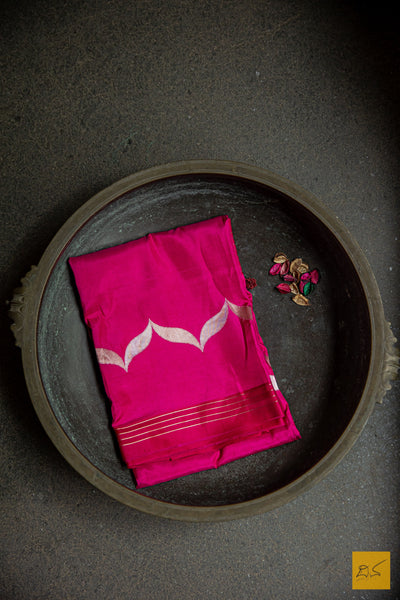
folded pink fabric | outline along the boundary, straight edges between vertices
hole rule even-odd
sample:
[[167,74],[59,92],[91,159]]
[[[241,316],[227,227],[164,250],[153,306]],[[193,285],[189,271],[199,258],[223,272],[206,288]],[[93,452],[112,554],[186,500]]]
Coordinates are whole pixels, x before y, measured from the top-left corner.
[[202,470],[213,468],[244,456],[300,438],[285,400],[278,388],[265,347],[259,334],[252,306],[252,297],[246,287],[233,238],[230,220],[226,215],[198,223],[155,234],[114,247],[70,259],[81,301],[85,320],[91,331],[106,392],[111,401],[113,425],[124,460],[133,471],[138,487],[144,487]]

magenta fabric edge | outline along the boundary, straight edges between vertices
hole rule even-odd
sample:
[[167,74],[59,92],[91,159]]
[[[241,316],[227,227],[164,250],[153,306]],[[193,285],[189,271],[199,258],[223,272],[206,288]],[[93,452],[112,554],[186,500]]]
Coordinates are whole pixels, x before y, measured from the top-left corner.
[[[179,461],[153,461],[152,463],[133,467],[130,467],[133,471],[138,489],[155,485],[199,472],[205,470],[212,470],[240,459],[284,444],[293,442],[301,438],[301,437],[294,423],[290,423],[285,429],[275,433],[275,435],[261,435],[252,439],[250,445],[248,439],[241,442],[230,444],[218,450],[212,450],[195,456],[191,455]],[[162,473],[162,477],[157,476],[158,473]],[[185,463],[189,463],[187,467]]]
[[[275,417],[268,420],[268,425],[266,422],[263,428],[243,430],[238,432],[232,429],[224,435],[220,433],[211,434],[204,438],[197,440],[198,445],[196,447],[192,442],[184,443],[179,445],[180,451],[171,454],[169,459],[178,462],[185,458],[185,455],[192,455],[197,449],[201,453],[200,449],[207,450],[218,446],[221,448],[230,445],[245,443],[255,437],[263,435],[268,435],[276,430],[289,429],[292,424],[286,413],[281,417]],[[146,462],[140,462],[139,458],[135,464],[134,459],[130,459],[126,450],[126,446],[121,446],[121,449],[126,457],[125,462],[134,466],[142,466]],[[147,454],[149,461],[161,462],[165,459],[157,457],[157,452]]]
[[[231,219],[227,214],[222,217],[225,218],[225,223],[228,227],[229,236],[229,248],[231,256],[235,264],[239,287],[240,287],[243,293],[247,298],[249,302],[249,305],[253,311],[253,298],[251,293],[246,287],[246,281],[242,269],[237,251],[237,248],[234,239]],[[253,312],[253,314],[253,320],[255,317]]]

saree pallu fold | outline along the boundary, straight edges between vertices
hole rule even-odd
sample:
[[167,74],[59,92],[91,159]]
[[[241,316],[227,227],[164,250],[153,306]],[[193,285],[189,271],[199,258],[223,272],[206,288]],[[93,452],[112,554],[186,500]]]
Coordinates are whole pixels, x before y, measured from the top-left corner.
[[85,321],[91,332],[106,392],[111,401],[112,423],[123,458],[134,474],[138,487],[144,487],[224,464],[247,455],[301,438],[285,400],[278,388],[265,347],[259,334],[252,306],[252,297],[246,287],[233,238],[230,219],[225,215],[160,233],[150,234],[140,239],[69,260],[79,292]]

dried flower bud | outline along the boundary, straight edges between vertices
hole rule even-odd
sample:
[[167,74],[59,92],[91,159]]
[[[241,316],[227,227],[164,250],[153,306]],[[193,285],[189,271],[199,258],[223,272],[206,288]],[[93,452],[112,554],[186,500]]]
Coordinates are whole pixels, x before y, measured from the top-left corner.
[[297,272],[298,272],[298,268],[302,263],[302,259],[300,258],[295,258],[290,264],[290,271],[293,275],[294,274]]
[[246,277],[245,281],[246,283],[246,288],[249,290],[254,289],[257,285],[256,278]]
[[305,296],[301,294],[296,294],[298,295],[293,296],[292,300],[297,304],[301,306],[307,306],[311,303],[310,302]]
[[281,264],[282,263],[286,262],[288,259],[286,255],[283,253],[280,252],[276,253],[274,257],[273,262]]
[[310,302],[307,296],[311,293],[320,279],[320,275],[318,269],[309,270],[309,266],[300,257],[290,261],[284,253],[278,251],[273,259],[274,265],[270,268],[269,272],[272,276],[279,274],[285,283],[278,284],[276,287],[280,293],[284,294],[293,293],[292,301],[301,306],[308,306]]
[[311,274],[308,272],[306,272],[302,274],[301,275],[300,279],[303,281],[309,281],[311,277]]
[[278,284],[276,287],[281,294],[286,294],[291,292],[291,286],[287,283],[280,283],[282,284]]
[[269,273],[271,275],[277,275],[280,271],[281,265],[279,264],[275,264],[270,268]]
[[282,264],[281,265],[279,274],[282,276],[288,273],[290,264],[290,261],[288,260],[279,264]]
[[313,269],[310,273],[310,277],[311,283],[316,284],[319,282],[320,276],[319,272],[317,269]]
[[303,293],[306,296],[313,291],[314,287],[314,284],[310,282],[306,282],[304,286]]
[[301,263],[297,268],[297,271],[302,274],[306,273],[308,271],[309,267],[306,263],[302,262]]

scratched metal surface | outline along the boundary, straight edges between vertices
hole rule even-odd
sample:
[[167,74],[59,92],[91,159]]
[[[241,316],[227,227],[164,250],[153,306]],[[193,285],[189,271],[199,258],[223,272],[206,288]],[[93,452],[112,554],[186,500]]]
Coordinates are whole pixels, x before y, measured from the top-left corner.
[[[243,272],[256,278],[259,285],[253,291],[255,312],[261,335],[268,349],[280,388],[287,399],[302,437],[300,441],[254,455],[221,467],[141,490],[141,494],[179,504],[205,506],[225,505],[260,497],[291,482],[313,466],[326,454],[344,431],[360,399],[368,365],[369,329],[357,277],[353,277],[351,261],[328,234],[324,226],[293,201],[266,187],[236,178],[205,175],[190,175],[160,180],[130,191],[111,203],[86,222],[59,259],[48,283],[41,308],[38,331],[38,353],[43,384],[52,409],[66,434],[84,456],[109,477],[132,490],[136,487],[131,473],[122,463],[110,424],[109,402],[103,389],[92,346],[80,313],[79,302],[67,261],[68,257],[93,251],[140,237],[150,232],[163,230],[223,214],[230,216]],[[295,305],[288,296],[282,296],[273,288],[281,279],[268,275],[272,257],[278,249],[292,258],[300,256],[312,267],[320,268],[321,280],[310,297],[311,305],[306,308]],[[347,273],[347,289],[336,292],[339,274]]]

